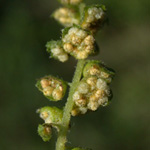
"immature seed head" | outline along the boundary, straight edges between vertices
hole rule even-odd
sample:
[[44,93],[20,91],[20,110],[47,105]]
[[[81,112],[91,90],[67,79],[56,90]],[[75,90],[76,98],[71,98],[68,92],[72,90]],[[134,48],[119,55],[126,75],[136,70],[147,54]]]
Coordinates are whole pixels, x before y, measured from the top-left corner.
[[63,47],[65,51],[66,52],[73,56],[77,59],[83,59],[87,58],[90,54],[94,53],[94,47],[95,49],[94,45],[95,41],[93,36],[91,35],[86,31],[76,26],[72,26],[74,27],[64,29],[63,31],[63,35],[62,39],[63,43]]

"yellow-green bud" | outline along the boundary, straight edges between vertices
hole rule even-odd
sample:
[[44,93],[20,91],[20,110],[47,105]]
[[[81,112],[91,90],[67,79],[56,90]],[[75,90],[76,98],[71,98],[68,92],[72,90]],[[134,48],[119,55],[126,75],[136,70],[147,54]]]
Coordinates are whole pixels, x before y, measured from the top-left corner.
[[88,56],[93,54],[95,49],[95,40],[93,36],[88,32],[75,25],[74,26],[67,28],[64,29],[62,35],[63,33],[62,37],[63,47],[66,53],[67,53],[73,56],[77,59],[86,59]]
[[64,50],[62,46],[62,42],[60,41],[49,41],[51,42],[47,42],[46,46],[47,50],[47,52],[51,54],[51,58],[52,57],[62,62],[63,62],[67,61],[69,57],[68,56],[68,55]]
[[53,17],[61,24],[66,27],[69,27],[73,25],[74,24],[79,24],[79,16],[77,12],[75,12],[77,11],[71,8],[67,8],[63,7],[65,8],[60,8],[56,10],[53,14]]
[[36,85],[38,89],[42,92],[43,92],[44,96],[48,98],[49,100],[53,101],[57,101],[61,100],[64,96],[66,91],[67,86],[66,82],[62,80],[52,76],[44,76],[46,77],[39,79],[41,80],[38,80]]
[[40,135],[44,142],[45,141],[46,142],[50,140],[52,136],[52,131],[51,126],[50,126],[46,124],[43,125],[39,124],[38,129],[38,134]]

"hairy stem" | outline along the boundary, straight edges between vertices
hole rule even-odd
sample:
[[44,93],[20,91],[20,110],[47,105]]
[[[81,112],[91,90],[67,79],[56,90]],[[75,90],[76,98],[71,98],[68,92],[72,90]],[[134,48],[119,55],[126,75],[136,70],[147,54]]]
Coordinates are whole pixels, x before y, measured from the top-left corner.
[[86,61],[87,60],[79,60],[77,64],[76,70],[74,75],[72,83],[70,89],[69,95],[65,106],[64,111],[62,122],[62,125],[60,131],[58,135],[58,137],[56,145],[56,150],[65,150],[65,144],[67,141],[67,134],[69,127],[69,125],[71,117],[71,111],[73,107],[74,101],[73,103],[73,99],[72,97],[77,86],[79,81],[80,81],[82,73],[83,68]]

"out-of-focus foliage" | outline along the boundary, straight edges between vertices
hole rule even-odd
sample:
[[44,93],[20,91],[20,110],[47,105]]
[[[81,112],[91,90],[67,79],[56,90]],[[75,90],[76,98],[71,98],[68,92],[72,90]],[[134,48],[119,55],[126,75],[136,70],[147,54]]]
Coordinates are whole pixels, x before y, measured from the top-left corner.
[[[149,107],[150,103],[150,81],[149,77],[150,73],[150,44],[149,40],[150,30],[150,0],[128,0],[124,1],[116,0],[111,1],[101,0],[88,0],[89,3],[103,3],[108,8],[109,25],[104,27],[104,29],[97,34],[97,39],[101,48],[101,52],[97,58],[101,59],[116,71],[116,76],[112,86],[114,93],[114,97],[111,105],[106,108],[100,108],[96,113],[92,113],[79,117],[73,118],[72,129],[69,137],[73,145],[78,145],[82,147],[91,147],[95,150],[114,150],[118,149],[125,150],[146,150],[150,149],[149,145],[150,141],[150,111]],[[1,129],[0,144],[1,149],[6,150],[42,150],[54,149],[55,137],[54,135],[50,143],[44,143],[37,134],[36,127],[40,120],[35,111],[37,108],[50,104],[35,87],[36,79],[46,74],[60,75],[65,81],[71,81],[74,70],[75,61],[73,58],[63,64],[55,60],[48,59],[49,56],[46,52],[45,43],[50,40],[55,40],[59,38],[61,34],[60,32],[61,26],[57,24],[54,20],[49,18],[50,14],[60,5],[57,1],[45,0],[1,0],[0,5],[0,82],[0,127]],[[62,101],[57,105],[62,105]]]

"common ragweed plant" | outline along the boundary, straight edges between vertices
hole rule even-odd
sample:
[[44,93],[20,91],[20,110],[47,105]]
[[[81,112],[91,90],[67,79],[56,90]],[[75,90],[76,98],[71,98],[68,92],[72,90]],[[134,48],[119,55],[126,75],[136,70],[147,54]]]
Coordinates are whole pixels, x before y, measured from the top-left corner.
[[80,0],[59,0],[63,6],[55,11],[52,15],[59,23],[65,27],[62,31],[62,37],[56,41],[49,41],[46,45],[46,49],[50,56],[60,62],[66,62],[71,55],[78,61],[72,83],[69,83],[51,75],[42,77],[37,81],[36,86],[43,94],[48,100],[55,102],[62,100],[66,93],[66,89],[69,87],[69,92],[66,104],[63,108],[59,108],[50,106],[46,106],[37,110],[41,119],[43,119],[44,122],[38,126],[38,133],[45,142],[50,140],[52,136],[52,128],[55,128],[58,133],[58,138],[56,144],[56,150],[88,150],[88,149],[76,147],[74,148],[70,148],[66,145],[68,141],[67,136],[71,119],[71,116],[76,116],[85,114],[91,111],[95,111],[101,107],[107,106],[112,98],[112,92],[110,88],[110,84],[115,74],[113,70],[107,67],[102,61],[98,60],[88,60],[89,57],[97,54],[99,50],[95,39],[95,35],[98,31],[104,25],[107,20],[106,9],[104,5],[94,5],[88,6]]

